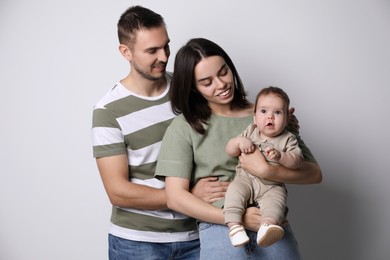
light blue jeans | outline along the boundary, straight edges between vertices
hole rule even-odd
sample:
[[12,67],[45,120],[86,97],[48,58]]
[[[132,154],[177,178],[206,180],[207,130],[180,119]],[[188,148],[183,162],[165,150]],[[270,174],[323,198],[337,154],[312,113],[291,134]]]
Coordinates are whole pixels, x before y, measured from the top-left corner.
[[249,243],[242,247],[233,247],[229,238],[229,230],[227,226],[207,223],[200,223],[199,226],[201,248],[200,257],[201,260],[224,260],[233,259],[238,260],[242,259],[281,260],[300,260],[301,258],[299,251],[298,244],[289,225],[283,227],[285,232],[283,239],[268,247],[263,248],[257,245],[256,240],[257,232],[247,231],[247,233],[250,239]]
[[112,260],[167,260],[171,259],[178,260],[199,260],[199,255],[200,247],[198,239],[186,242],[158,243],[154,243],[135,241],[125,239],[114,236],[109,233],[109,259]]

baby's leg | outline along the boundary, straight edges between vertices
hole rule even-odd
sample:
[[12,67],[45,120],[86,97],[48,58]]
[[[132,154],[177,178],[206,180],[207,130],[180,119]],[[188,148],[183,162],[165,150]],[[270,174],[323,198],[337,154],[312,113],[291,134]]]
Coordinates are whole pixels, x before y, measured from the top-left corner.
[[247,202],[252,195],[253,191],[250,178],[246,175],[238,174],[233,182],[229,186],[227,191],[225,195],[225,203],[224,208],[225,222],[230,229],[229,234],[230,240],[233,246],[237,247],[245,244],[249,242],[249,238],[242,224],[242,216],[244,213],[246,208]]
[[286,191],[284,187],[278,186],[274,186],[270,187],[263,187],[267,190],[263,195],[259,201],[261,220],[261,225],[257,235],[257,242],[260,246],[265,247],[269,246],[283,238],[284,234],[283,228],[279,226],[284,218],[284,214],[286,206]]

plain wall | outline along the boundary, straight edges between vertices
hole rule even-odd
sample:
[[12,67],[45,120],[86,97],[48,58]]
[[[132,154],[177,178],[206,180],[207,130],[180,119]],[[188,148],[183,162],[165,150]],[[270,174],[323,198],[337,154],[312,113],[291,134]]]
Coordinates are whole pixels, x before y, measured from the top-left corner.
[[1,90],[0,167],[0,260],[64,260],[107,259],[107,233],[111,207],[93,159],[90,136],[92,107],[105,92],[128,73],[129,65],[119,54],[116,27],[119,16],[130,5],[141,4],[159,13],[165,18],[171,40],[170,71],[178,48],[192,37],[206,37],[220,44],[230,55],[237,66],[252,101],[259,89],[271,85],[280,86],[289,94],[301,126],[302,137],[318,159],[323,172],[323,183],[316,185],[288,185],[290,214],[289,219],[298,240],[304,259],[327,260],[365,259],[385,260],[390,254],[388,242],[390,232],[389,149],[390,27],[390,2],[386,0],[319,0],[228,1],[224,0],[170,1],[101,1],[1,0],[0,5],[0,84]]

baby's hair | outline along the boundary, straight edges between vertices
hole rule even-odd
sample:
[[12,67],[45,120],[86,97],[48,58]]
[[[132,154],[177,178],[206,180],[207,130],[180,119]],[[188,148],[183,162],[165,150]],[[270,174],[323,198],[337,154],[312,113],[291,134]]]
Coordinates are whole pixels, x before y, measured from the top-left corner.
[[289,109],[290,101],[289,97],[286,92],[282,89],[278,87],[272,86],[268,86],[270,87],[264,88],[257,94],[256,99],[254,111],[256,113],[257,104],[260,97],[261,96],[265,95],[274,94],[278,96],[285,102],[286,106],[286,110],[285,112],[287,116],[289,113]]

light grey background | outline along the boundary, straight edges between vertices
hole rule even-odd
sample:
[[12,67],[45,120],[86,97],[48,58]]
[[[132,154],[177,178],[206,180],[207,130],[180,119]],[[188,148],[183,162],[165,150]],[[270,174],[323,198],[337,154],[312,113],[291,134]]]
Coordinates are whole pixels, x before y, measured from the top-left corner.
[[320,185],[289,185],[290,221],[298,239],[304,259],[326,260],[367,259],[384,260],[390,255],[389,242],[390,225],[389,180],[389,147],[390,27],[390,3],[386,0],[339,0],[317,1],[310,0],[236,1],[216,0],[178,1],[102,1],[2,0],[0,4],[0,84],[1,88],[0,169],[0,260],[64,260],[107,259],[107,229],[110,213],[110,205],[101,182],[92,154],[90,136],[92,106],[116,81],[126,76],[129,66],[117,51],[116,23],[121,13],[130,5],[141,4],[165,16],[171,40],[172,55],[169,66],[170,71],[177,51],[190,37],[205,37],[215,41],[225,48],[235,62],[252,100],[259,89],[271,84],[284,88],[289,94],[301,125],[303,138],[315,154],[322,168],[324,179]]

